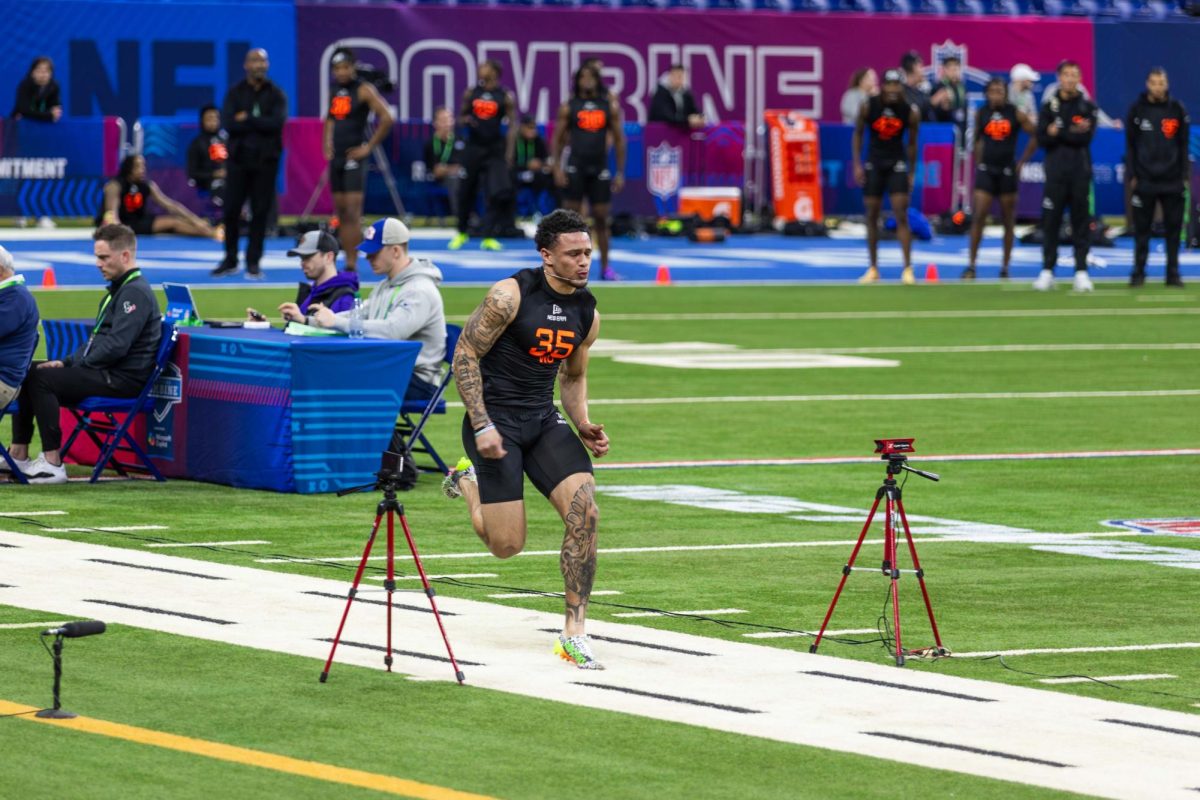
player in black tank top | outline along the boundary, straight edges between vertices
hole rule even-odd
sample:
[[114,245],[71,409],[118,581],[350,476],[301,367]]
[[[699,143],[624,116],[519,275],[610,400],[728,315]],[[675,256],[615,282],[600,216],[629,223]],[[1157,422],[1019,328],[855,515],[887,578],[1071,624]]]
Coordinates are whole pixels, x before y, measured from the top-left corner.
[[[354,52],[348,48],[342,47],[335,50],[331,58],[331,69],[334,81],[323,129],[324,156],[329,163],[329,179],[341,248],[345,255],[345,270],[355,271],[357,266],[357,244],[362,241],[361,224],[367,160],[376,146],[386,138],[393,124],[393,116],[375,86],[358,78]],[[368,117],[373,112],[376,118],[375,129],[368,138]]]
[[[594,480],[588,453],[601,458],[610,446],[602,426],[589,422],[587,399],[587,355],[598,334],[599,322],[595,300],[587,288],[592,249],[586,221],[574,212],[559,209],[542,219],[535,238],[542,260],[542,267],[523,271],[494,285],[466,324],[455,351],[453,366],[457,387],[467,411],[463,423],[463,443],[468,455],[447,478],[443,486],[450,497],[464,496],[475,531],[494,555],[505,559],[522,551],[526,538],[523,482],[525,474],[551,502],[566,524],[560,563],[565,585],[566,621],[555,652],[583,669],[602,669],[591,653],[584,627],[596,564],[597,511]],[[579,435],[553,405],[554,378],[558,377],[563,408]]]
[[[461,160],[465,175],[461,183],[456,235],[449,244],[449,249],[457,250],[469,241],[468,224],[481,184],[484,191],[485,215],[481,225],[481,250],[501,250],[502,246],[496,239],[515,226],[515,198],[510,171],[514,159],[518,125],[512,96],[500,83],[502,69],[498,62],[489,59],[478,66],[478,83],[464,93],[459,113],[459,124],[468,130]],[[507,136],[502,132],[505,119],[509,123]]]
[[[883,195],[889,195],[903,254],[902,282],[906,284],[916,283],[911,266],[911,233],[907,215],[914,170],[917,164],[917,137],[920,119],[917,111],[905,98],[901,73],[895,69],[886,71],[880,94],[862,105],[856,121],[852,142],[853,169],[856,182],[863,187],[869,257],[869,267],[858,282],[867,283],[879,281],[877,256],[878,230]],[[864,130],[869,133],[868,158],[864,166],[862,160]]]
[[[620,278],[609,266],[609,220],[611,212],[611,194],[620,192],[623,186],[626,155],[626,147],[619,102],[606,92],[601,95],[602,83],[600,73],[596,68],[584,65],[575,73],[573,96],[560,106],[555,127],[554,146],[555,181],[563,189],[564,207],[582,214],[584,201],[587,200],[600,257],[602,279],[615,280]],[[611,174],[608,166],[610,137],[616,153],[616,172]]]
[[[148,180],[145,159],[137,154],[125,157],[122,161],[117,175],[104,186],[103,206],[95,221],[99,225],[119,222],[128,226],[138,235],[149,235],[157,233],[174,233],[187,236],[216,238],[219,234],[208,222],[200,218],[180,203],[166,196],[154,181]],[[152,214],[147,206],[151,200],[168,213],[160,215]]]
[[[998,197],[1004,229],[1003,261],[999,277],[1007,279],[1014,240],[1016,204],[1020,170],[1037,148],[1036,123],[1007,100],[1007,88],[1002,78],[992,78],[985,87],[986,102],[978,111],[974,132],[974,160],[976,164],[969,264],[962,274],[963,280],[973,280],[976,276],[977,255],[984,228],[994,200]],[[1021,129],[1029,136],[1027,145],[1019,160],[1016,160],[1017,139]]]

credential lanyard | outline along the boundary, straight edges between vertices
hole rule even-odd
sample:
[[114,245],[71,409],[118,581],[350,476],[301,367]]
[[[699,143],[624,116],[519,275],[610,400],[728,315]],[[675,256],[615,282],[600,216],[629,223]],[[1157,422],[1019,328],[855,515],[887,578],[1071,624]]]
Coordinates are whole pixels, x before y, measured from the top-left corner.
[[24,275],[17,275],[0,283],[0,290],[2,290],[17,285],[21,285],[25,283],[25,279]]
[[[116,292],[116,287],[114,290],[109,292],[102,301],[97,315],[95,324],[84,351],[85,358],[94,342],[94,339],[103,321],[106,312]],[[135,269],[123,277],[121,285],[140,276],[140,269]]]

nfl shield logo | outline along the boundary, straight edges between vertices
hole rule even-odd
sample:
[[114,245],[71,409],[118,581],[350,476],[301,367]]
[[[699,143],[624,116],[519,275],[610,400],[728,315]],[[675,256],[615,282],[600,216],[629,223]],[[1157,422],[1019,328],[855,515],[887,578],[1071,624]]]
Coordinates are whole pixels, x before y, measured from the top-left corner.
[[1156,519],[1135,519],[1105,520],[1104,524],[1113,527],[1120,527],[1147,534],[1176,535],[1190,537],[1200,537],[1200,519],[1194,518],[1160,518]]
[[651,149],[647,153],[647,189],[654,196],[663,201],[667,201],[679,192],[681,180],[682,147],[672,146],[665,142]]

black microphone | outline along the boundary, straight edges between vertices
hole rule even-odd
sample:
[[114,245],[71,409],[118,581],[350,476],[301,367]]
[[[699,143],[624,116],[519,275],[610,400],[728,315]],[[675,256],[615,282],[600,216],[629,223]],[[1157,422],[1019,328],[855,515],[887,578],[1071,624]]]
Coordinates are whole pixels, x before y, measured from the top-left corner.
[[68,638],[76,638],[105,633],[107,625],[101,621],[92,620],[67,623],[58,628],[45,630],[41,635],[46,636],[62,636]]

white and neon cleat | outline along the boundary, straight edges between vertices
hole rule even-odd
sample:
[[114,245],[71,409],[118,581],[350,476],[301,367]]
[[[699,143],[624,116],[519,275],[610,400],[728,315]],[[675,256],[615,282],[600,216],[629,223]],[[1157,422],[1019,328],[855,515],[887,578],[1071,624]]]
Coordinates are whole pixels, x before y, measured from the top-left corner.
[[442,492],[450,499],[456,499],[462,496],[462,492],[459,484],[461,480],[476,481],[474,468],[470,460],[464,456],[459,460],[455,466],[444,478],[442,484]]
[[1074,292],[1091,292],[1095,289],[1086,270],[1075,271],[1073,286]]
[[596,660],[591,650],[587,635],[579,635],[568,637],[560,635],[554,649],[555,653],[563,660],[574,665],[580,669],[591,670],[603,670],[604,666]]

